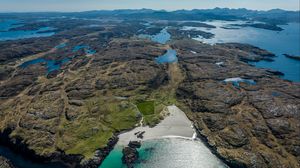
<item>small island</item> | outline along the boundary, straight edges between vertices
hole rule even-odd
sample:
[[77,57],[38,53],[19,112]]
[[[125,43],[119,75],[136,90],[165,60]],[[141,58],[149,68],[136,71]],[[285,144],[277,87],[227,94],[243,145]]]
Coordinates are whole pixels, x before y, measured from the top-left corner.
[[269,30],[274,31],[283,31],[284,29],[274,24],[264,23],[252,23],[248,24],[248,23],[246,24],[231,24],[231,26],[235,26],[246,27],[252,27],[256,28]]
[[299,60],[300,60],[300,56],[293,55],[287,54],[283,54],[284,56],[292,59]]

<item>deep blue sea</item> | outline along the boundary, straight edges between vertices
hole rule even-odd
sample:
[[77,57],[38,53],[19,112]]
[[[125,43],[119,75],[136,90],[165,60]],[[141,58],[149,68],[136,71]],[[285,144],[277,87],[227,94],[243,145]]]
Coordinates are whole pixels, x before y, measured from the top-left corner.
[[283,54],[288,54],[293,55],[300,56],[300,23],[290,23],[287,25],[279,25],[285,30],[281,31],[275,31],[256,28],[250,27],[235,27],[235,29],[225,29],[221,27],[232,27],[231,24],[235,24],[244,23],[241,21],[211,21],[205,23],[209,24],[214,25],[218,28],[212,29],[203,28],[187,27],[182,28],[185,29],[197,29],[210,32],[216,35],[211,39],[205,39],[200,37],[195,39],[203,42],[212,44],[219,43],[233,42],[244,43],[250,44],[267,50],[276,54],[273,62],[263,61],[251,63],[257,67],[262,68],[267,68],[279,71],[285,74],[282,78],[296,82],[300,82],[300,61],[285,57]]

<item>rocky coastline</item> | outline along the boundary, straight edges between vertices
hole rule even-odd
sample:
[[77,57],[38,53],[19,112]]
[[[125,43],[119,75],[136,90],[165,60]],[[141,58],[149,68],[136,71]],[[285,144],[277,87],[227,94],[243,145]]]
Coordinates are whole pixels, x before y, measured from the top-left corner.
[[[24,144],[22,140],[17,138],[12,139],[8,136],[12,131],[8,129],[0,133],[0,145],[7,147],[14,152],[22,155],[23,157],[41,165],[51,163],[56,163],[55,167],[60,168],[70,167],[71,168],[87,168],[85,167],[94,168],[98,168],[106,157],[114,147],[118,140],[117,135],[110,138],[106,146],[107,147],[97,149],[95,152],[94,157],[88,160],[83,160],[83,156],[77,155],[71,155],[65,154],[65,152],[58,149],[56,153],[49,155],[44,156],[38,155],[32,150],[28,149],[28,145]],[[11,162],[11,161],[0,155],[0,166],[2,166],[1,164],[3,161],[3,166],[11,166],[2,168],[15,168]]]
[[[279,79],[280,72],[256,68],[248,64],[249,61],[271,60],[275,55],[265,50],[246,44],[233,43],[210,45],[191,40],[187,36],[199,34],[199,32],[188,31],[180,35],[180,30],[170,31],[174,36],[166,45],[135,37],[139,29],[143,31],[148,28],[139,21],[120,21],[104,23],[98,28],[84,28],[76,26],[76,20],[68,21],[68,26],[71,30],[59,31],[52,37],[3,42],[4,47],[0,49],[0,104],[0,143],[37,161],[63,162],[67,167],[98,167],[118,141],[115,135],[125,130],[131,130],[139,125],[142,117],[144,125],[155,125],[161,121],[163,108],[171,104],[180,103],[188,117],[216,154],[229,165],[235,167],[271,167],[278,168],[282,165],[293,168],[299,167],[300,159],[299,118],[300,90],[299,83]],[[176,50],[179,62],[171,64],[156,64],[155,58],[165,53],[170,48]],[[60,62],[53,64],[60,69],[49,73],[48,63],[43,62],[20,66],[39,58]],[[61,49],[53,49],[59,44],[67,41],[68,45]],[[92,54],[86,53],[87,47],[96,51]],[[61,27],[64,21],[58,21],[56,27]],[[146,139],[148,131],[142,135]],[[213,34],[206,34],[209,39]]]

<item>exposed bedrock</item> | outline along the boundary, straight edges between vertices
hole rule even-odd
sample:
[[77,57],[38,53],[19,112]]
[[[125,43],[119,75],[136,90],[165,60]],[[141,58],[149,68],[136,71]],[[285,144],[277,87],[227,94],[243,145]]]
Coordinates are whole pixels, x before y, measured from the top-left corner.
[[[294,168],[299,167],[300,159],[299,151],[300,143],[300,87],[299,83],[294,83],[280,79],[272,73],[245,64],[241,58],[241,53],[248,56],[253,56],[257,59],[263,59],[273,55],[258,48],[247,45],[235,44],[228,44],[211,46],[190,41],[176,41],[173,45],[178,51],[179,59],[182,69],[186,73],[186,78],[180,85],[177,91],[177,98],[190,108],[191,111],[187,113],[189,117],[200,131],[201,134],[206,137],[208,142],[216,151],[224,159],[234,166],[238,165],[248,167],[289,167]],[[241,78],[254,80],[256,84],[244,82],[237,83],[231,82],[224,82],[225,78]],[[222,68],[214,63],[217,62],[224,62]],[[190,53],[191,50],[197,53]]]

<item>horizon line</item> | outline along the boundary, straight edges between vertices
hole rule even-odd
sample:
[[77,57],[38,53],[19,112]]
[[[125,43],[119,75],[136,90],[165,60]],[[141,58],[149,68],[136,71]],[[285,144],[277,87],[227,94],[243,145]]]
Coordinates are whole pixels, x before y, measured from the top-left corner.
[[280,10],[290,12],[300,12],[300,8],[299,10],[291,10],[279,8],[274,8],[263,10],[258,9],[242,8],[237,8],[219,7],[216,7],[212,8],[203,8],[185,9],[180,9],[172,10],[160,9],[142,8],[124,8],[106,9],[96,9],[77,11],[57,11],[53,10],[49,11],[43,10],[45,11],[0,11],[0,13],[77,13],[95,11],[108,11],[127,10],[147,10],[160,11],[171,12],[185,10],[185,11],[200,10],[204,10],[223,9],[228,9],[232,10],[245,9],[251,11],[263,11],[265,12],[273,10]]

